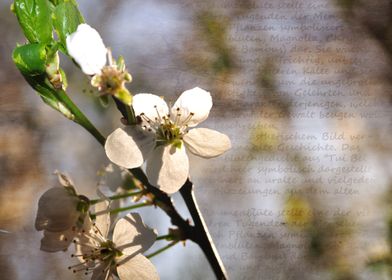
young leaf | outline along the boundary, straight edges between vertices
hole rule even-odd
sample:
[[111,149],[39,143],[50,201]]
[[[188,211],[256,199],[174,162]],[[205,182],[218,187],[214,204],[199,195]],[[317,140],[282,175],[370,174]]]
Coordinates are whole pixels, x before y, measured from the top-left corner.
[[76,31],[79,24],[84,23],[84,20],[77,6],[74,2],[64,2],[55,7],[54,11],[53,20],[54,27],[59,37],[63,47],[65,48],[66,44],[66,37]]
[[55,6],[56,6],[62,3],[70,1],[71,2],[76,5],[77,5],[77,1],[75,0],[48,0]]
[[45,44],[37,43],[28,44],[16,47],[13,52],[12,57],[14,62],[19,70],[25,75],[32,76],[41,74],[45,72],[47,55],[46,48]]
[[19,22],[27,39],[32,43],[45,43],[47,44],[53,41],[52,30],[52,23],[50,3],[46,0],[15,0],[14,5],[14,9]]

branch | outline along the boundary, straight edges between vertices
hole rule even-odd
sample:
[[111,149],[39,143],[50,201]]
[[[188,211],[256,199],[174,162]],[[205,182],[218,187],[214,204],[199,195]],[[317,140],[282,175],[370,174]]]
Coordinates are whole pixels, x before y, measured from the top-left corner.
[[172,199],[165,193],[153,186],[149,183],[147,178],[143,171],[139,168],[129,169],[129,171],[146,187],[148,191],[154,195],[156,205],[164,211],[170,218],[172,224],[180,228],[185,237],[189,239],[189,237],[193,231],[193,227],[192,227],[187,220],[183,219],[174,206]]
[[195,224],[194,228],[192,230],[191,235],[187,237],[198,244],[203,251],[207,258],[214,272],[217,279],[223,280],[228,279],[228,276],[222,261],[214,244],[211,236],[209,232],[199,208],[194,194],[192,181],[191,183],[188,179],[187,181],[180,190],[180,192],[185,202]]

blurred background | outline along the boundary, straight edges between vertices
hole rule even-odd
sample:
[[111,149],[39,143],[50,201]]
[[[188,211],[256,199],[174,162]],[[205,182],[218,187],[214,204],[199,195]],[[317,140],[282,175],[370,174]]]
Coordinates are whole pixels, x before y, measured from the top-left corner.
[[[165,96],[166,100],[174,102],[182,91],[198,86],[211,92],[214,103],[209,119],[201,125],[230,135],[233,149],[219,158],[208,161],[191,156],[191,178],[196,187],[196,194],[207,223],[231,279],[392,279],[392,219],[391,126],[392,6],[390,1],[331,0],[327,1],[250,1],[219,0],[199,1],[146,1],[81,0],[79,4],[87,23],[96,28],[115,57],[123,55],[134,81],[128,87],[133,93],[148,92]],[[38,251],[42,232],[36,232],[33,225],[39,197],[45,190],[56,185],[55,170],[67,172],[73,179],[79,192],[94,197],[99,178],[98,173],[108,162],[99,144],[84,130],[45,105],[25,82],[12,63],[11,53],[16,44],[25,42],[15,16],[9,11],[11,1],[0,1],[0,14],[0,270],[2,279],[71,279],[69,252],[51,254]],[[62,56],[61,63],[67,74],[69,82],[68,93],[105,136],[119,126],[120,115],[113,104],[104,109],[81,71]],[[162,279],[215,279],[199,247],[187,241],[185,247],[180,244],[152,259]],[[158,209],[141,209],[142,215],[147,225],[158,229],[160,235],[166,234],[170,220]],[[175,203],[185,218],[189,217],[180,196],[174,195]],[[111,183],[113,189],[122,183],[118,175]],[[152,250],[160,248],[165,242],[159,241]]]

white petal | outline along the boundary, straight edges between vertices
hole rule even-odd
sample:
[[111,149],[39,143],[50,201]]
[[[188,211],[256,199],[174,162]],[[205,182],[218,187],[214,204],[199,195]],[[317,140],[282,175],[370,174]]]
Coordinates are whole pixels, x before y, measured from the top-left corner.
[[230,140],[228,136],[217,131],[205,128],[196,128],[189,131],[183,138],[184,141],[189,151],[198,156],[206,158],[210,158],[218,156],[222,154],[231,148],[231,144]]
[[169,113],[169,109],[165,101],[160,97],[156,95],[148,93],[141,93],[133,96],[132,104],[135,112],[135,115],[139,116],[143,113],[148,118],[153,121],[157,118],[165,116]]
[[183,144],[181,148],[177,148],[172,145],[166,145],[164,146],[159,146],[155,148],[147,162],[147,166],[146,170],[148,179],[150,183],[159,188],[166,193],[171,194],[179,190],[186,181],[189,171],[189,164],[188,157]]
[[[78,241],[75,244],[75,249],[77,257],[80,262],[85,262],[83,255],[87,254],[91,254],[91,248],[100,248],[100,242],[106,239],[98,233],[97,233],[92,221],[88,214],[86,216],[83,227],[79,231],[75,233],[74,239]],[[88,266],[95,266],[94,261],[90,261],[85,264]]]
[[69,231],[59,232],[54,232],[44,231],[44,236],[41,240],[41,245],[40,249],[43,251],[50,252],[56,252],[66,250],[69,246],[73,239],[75,235],[75,232],[71,230],[67,230]]
[[[198,87],[196,87],[182,93],[173,106],[171,110],[171,117],[174,122],[177,114],[180,113],[179,121],[181,126],[186,124],[190,127],[195,126],[203,121],[207,118],[212,107],[212,99],[210,93]],[[194,114],[190,120],[186,121],[192,112]]]
[[107,268],[108,264],[109,263],[103,262],[100,265],[95,268],[91,277],[91,280],[112,280],[113,278],[112,276],[111,269],[104,270]]
[[56,232],[63,231],[75,226],[77,221],[80,214],[77,210],[77,205],[79,200],[76,196],[72,195],[63,187],[54,187],[45,192],[39,199],[38,208],[35,224],[36,230],[41,230],[45,229]]
[[[110,224],[110,214],[108,213],[104,213],[106,214],[97,215],[96,218],[95,222],[96,226],[100,231],[101,235],[106,238],[108,235]],[[105,212],[107,211],[109,206],[109,202],[108,201],[104,201],[96,204],[95,205],[95,213],[101,212]]]
[[135,126],[128,126],[124,128],[119,128],[109,135],[106,141],[105,145],[105,149],[107,157],[114,163],[122,167],[127,168],[135,168],[141,166],[152,150],[155,144],[154,138],[152,134],[145,131]]
[[155,267],[145,256],[139,254],[123,262],[117,268],[118,275],[121,280],[158,280],[159,276]]
[[98,32],[87,24],[80,24],[75,32],[66,37],[66,43],[68,52],[73,58],[80,66],[82,70],[85,74],[90,75],[99,74],[106,63],[107,50],[103,42],[101,37]]
[[[75,243],[75,254],[81,263],[86,261],[84,257],[84,255],[90,255],[92,251],[92,250],[101,248],[100,247],[100,243],[106,240],[102,238],[97,236],[95,232],[91,231],[90,230],[89,235],[85,234],[79,234],[73,239],[77,240],[77,243]],[[96,263],[92,260],[88,260],[88,261],[85,266],[94,267]],[[95,237],[90,237],[93,236]]]
[[123,254],[127,255],[131,255],[136,253],[143,252],[150,248],[155,241],[157,236],[155,232],[144,224],[139,214],[135,213],[131,213],[126,216],[118,221],[114,229],[113,236],[113,241],[118,249],[122,251]]

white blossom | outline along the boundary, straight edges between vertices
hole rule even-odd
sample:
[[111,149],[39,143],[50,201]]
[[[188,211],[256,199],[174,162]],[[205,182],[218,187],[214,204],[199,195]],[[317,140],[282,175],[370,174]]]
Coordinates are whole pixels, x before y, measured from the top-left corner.
[[212,107],[212,99],[210,93],[200,88],[196,87],[181,94],[170,110],[165,101],[158,96],[146,93],[138,94],[133,97],[133,108],[141,123],[136,125],[119,128],[108,136],[105,146],[105,150],[108,157],[113,163],[125,168],[133,168],[141,166],[147,160],[146,172],[149,182],[167,193],[174,193],[184,184],[189,174],[189,163],[186,150],[198,156],[205,158],[217,157],[232,147],[230,140],[225,134],[206,128],[191,128],[206,120]]
[[91,280],[102,280],[113,279],[113,274],[117,273],[121,280],[151,280],[160,279],[154,266],[142,253],[152,246],[156,239],[156,233],[144,224],[139,214],[135,213],[131,213],[118,221],[115,225],[112,238],[108,237],[110,221],[107,216],[98,216],[96,222],[87,233],[81,236],[75,241],[77,252],[72,256],[77,258],[80,263],[69,267],[74,273],[83,272],[87,275],[91,274]]
[[69,55],[78,63],[84,73],[88,75],[93,75],[101,73],[101,69],[105,66],[107,59],[107,49],[104,44],[101,37],[98,32],[87,24],[83,23],[84,24],[80,24],[75,32],[67,36],[66,40],[66,44]]
[[43,230],[44,236],[41,241],[41,250],[51,252],[66,250],[73,239],[77,234],[86,229],[85,220],[89,206],[88,199],[83,196],[77,195],[71,180],[63,174],[58,173],[59,180],[61,185],[60,187],[54,187],[46,191],[39,199],[38,208],[35,224],[35,228],[39,231]]

